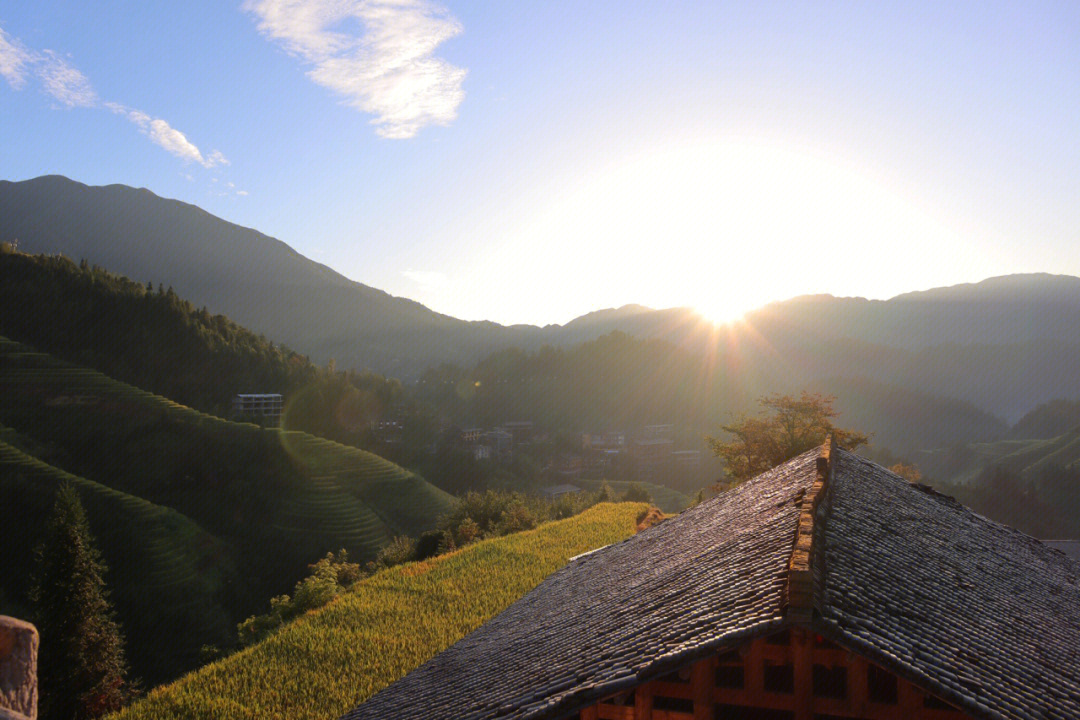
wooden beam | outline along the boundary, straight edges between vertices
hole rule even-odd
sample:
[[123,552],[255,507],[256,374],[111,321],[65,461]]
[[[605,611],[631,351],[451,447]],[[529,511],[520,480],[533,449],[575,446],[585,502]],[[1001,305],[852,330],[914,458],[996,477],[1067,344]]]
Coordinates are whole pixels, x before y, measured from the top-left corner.
[[717,664],[717,657],[713,655],[698,662],[692,667],[691,682],[693,697],[693,720],[713,720],[715,714],[713,698],[713,689],[715,685],[715,675]]
[[634,708],[627,706],[623,706],[607,704],[599,704],[599,716],[600,720],[634,720]]
[[583,709],[580,713],[580,720],[599,720],[599,708],[596,704]]
[[916,717],[922,714],[923,706],[923,693],[915,686],[902,678],[897,677],[898,691],[898,706],[905,717]]
[[859,655],[852,654],[847,666],[847,678],[846,685],[848,699],[851,709],[857,714],[866,714],[868,699],[868,662]]
[[652,682],[638,686],[635,692],[635,700],[633,716],[634,720],[652,720],[654,687]]
[[761,695],[764,691],[763,654],[764,640],[760,639],[751,640],[744,664],[744,689],[752,695]]
[[792,630],[794,692],[794,712],[795,720],[813,720],[813,653],[812,638],[805,632],[801,630]]

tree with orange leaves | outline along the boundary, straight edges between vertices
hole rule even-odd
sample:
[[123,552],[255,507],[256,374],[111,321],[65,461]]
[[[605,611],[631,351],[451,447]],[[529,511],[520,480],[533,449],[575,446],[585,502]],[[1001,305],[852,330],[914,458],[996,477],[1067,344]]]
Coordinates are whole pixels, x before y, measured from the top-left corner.
[[835,427],[832,420],[840,414],[834,407],[835,397],[804,391],[797,399],[789,395],[773,394],[763,397],[758,401],[769,414],[759,417],[743,417],[720,428],[732,437],[729,442],[713,436],[704,438],[714,454],[724,459],[729,481],[736,483],[749,479],[823,443],[828,435],[832,434],[838,446],[852,450],[868,443],[870,437],[860,432]]

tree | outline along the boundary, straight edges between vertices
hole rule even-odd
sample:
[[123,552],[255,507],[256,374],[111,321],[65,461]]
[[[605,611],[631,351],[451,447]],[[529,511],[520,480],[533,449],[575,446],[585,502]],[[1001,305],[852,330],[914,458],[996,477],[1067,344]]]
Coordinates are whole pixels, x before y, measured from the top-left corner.
[[635,483],[630,484],[627,488],[622,499],[626,502],[638,502],[653,503],[652,497],[646,487],[640,483]]
[[917,483],[923,480],[922,473],[916,464],[900,461],[889,467],[889,470],[912,483]]
[[714,453],[724,459],[730,480],[739,482],[749,479],[823,443],[830,432],[839,446],[851,450],[866,444],[869,436],[856,431],[839,429],[831,421],[840,414],[833,406],[835,397],[805,391],[797,398],[787,395],[773,394],[760,398],[759,403],[771,413],[762,417],[742,417],[730,424],[722,426],[722,430],[734,437],[730,442],[714,437],[704,438]]
[[36,620],[41,635],[40,674],[42,717],[63,720],[95,718],[120,708],[132,693],[126,679],[127,668],[123,650],[123,640],[112,610],[103,578],[106,568],[94,546],[84,511],[74,487],[67,483],[58,490],[52,512],[45,528],[45,539],[36,552],[36,566],[31,595],[36,611]]

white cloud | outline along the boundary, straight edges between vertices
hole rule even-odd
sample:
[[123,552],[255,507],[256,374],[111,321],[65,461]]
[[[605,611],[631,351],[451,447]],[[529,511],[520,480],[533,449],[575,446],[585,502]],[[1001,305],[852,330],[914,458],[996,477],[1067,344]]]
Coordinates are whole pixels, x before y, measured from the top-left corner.
[[79,70],[51,51],[47,50],[38,56],[36,72],[44,90],[53,97],[69,107],[94,107],[98,102],[98,98],[89,81]]
[[248,196],[249,192],[244,190],[240,190],[235,193],[239,196]]
[[[427,0],[246,0],[244,8],[257,16],[259,31],[314,66],[307,74],[315,82],[343,96],[347,104],[373,116],[377,134],[389,138],[410,138],[427,125],[447,125],[457,117],[457,109],[464,98],[462,84],[467,71],[434,56],[436,47],[463,31],[462,25],[443,8]],[[363,27],[362,33],[352,28],[358,20]]]
[[14,88],[19,89],[25,85],[26,66],[34,62],[34,54],[29,51],[16,39],[12,38],[0,27],[0,73],[9,83]]
[[187,161],[195,161],[207,169],[230,164],[218,149],[205,156],[182,132],[174,128],[166,121],[115,102],[102,102],[84,74],[52,50],[39,52],[25,48],[17,38],[13,38],[0,27],[0,72],[16,90],[24,87],[28,72],[37,78],[45,92],[68,107],[105,108],[128,119],[156,144],[175,156]]
[[203,163],[205,167],[212,167],[224,165],[229,165],[230,161],[226,159],[224,155],[218,150],[213,150],[209,155],[204,163]]
[[180,131],[174,128],[165,120],[152,117],[141,111],[129,108],[118,103],[107,102],[103,105],[115,113],[123,115],[134,124],[156,144],[175,156],[187,161],[194,161],[207,168],[228,164],[228,160],[217,149],[204,157],[200,150]]

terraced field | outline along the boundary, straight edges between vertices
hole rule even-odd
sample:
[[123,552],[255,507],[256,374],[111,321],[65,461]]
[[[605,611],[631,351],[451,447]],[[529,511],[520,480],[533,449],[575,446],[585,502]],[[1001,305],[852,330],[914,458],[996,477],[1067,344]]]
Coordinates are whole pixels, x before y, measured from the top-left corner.
[[144,699],[109,720],[329,720],[335,718],[444,649],[509,605],[577,554],[627,538],[635,532],[637,517],[647,509],[646,504],[604,504],[569,519],[545,524],[533,530],[480,542],[452,554],[385,570],[363,580],[327,606],[301,617],[263,642],[192,673],[174,683],[154,690]]
[[[265,604],[267,598],[288,590],[306,573],[306,565],[336,549],[347,548],[352,559],[366,561],[397,535],[416,536],[434,527],[439,516],[451,509],[456,500],[414,474],[373,454],[300,432],[288,432],[220,419],[0,337],[0,424],[6,426],[5,467],[20,467],[21,487],[27,486],[27,472],[44,473],[46,468],[75,477],[92,515],[132,511],[137,502],[166,514],[132,516],[125,542],[114,541],[107,523],[99,527],[116,553],[135,553],[116,565],[153,567],[137,586],[147,590],[188,582],[192,604],[201,604],[209,624],[219,612],[206,598],[213,588],[195,588],[205,559],[174,563],[173,575],[160,575],[159,558],[173,552],[184,556],[194,537],[205,538],[210,555],[218,552],[238,569],[238,581],[231,584],[227,625],[233,625]],[[30,501],[25,493],[16,498],[6,475],[2,506],[18,508]],[[0,593],[18,601],[23,592],[0,574]],[[36,467],[32,455],[38,455],[49,464]],[[217,583],[212,572],[205,582]]]
[[[326,540],[335,547],[345,547],[359,557],[371,557],[396,534],[416,535],[432,527],[437,517],[452,507],[452,497],[404,469],[373,454],[300,432],[266,429],[247,423],[231,422],[190,409],[164,398],[109,378],[92,370],[74,366],[4,338],[0,338],[0,396],[8,408],[0,410],[0,418],[37,440],[63,444],[68,451],[85,452],[85,446],[75,447],[83,437],[101,435],[92,429],[107,423],[131,428],[122,438],[109,437],[121,455],[178,450],[210,451],[200,440],[225,438],[243,454],[270,455],[277,475],[269,508],[261,508],[270,526],[293,539]],[[170,505],[168,494],[135,478],[123,489]],[[80,422],[84,425],[73,440],[71,429]],[[198,517],[198,508],[186,507],[187,514]],[[192,495],[204,496],[202,489],[192,488]],[[191,442],[181,442],[184,434]]]
[[[91,529],[109,570],[107,577],[128,642],[128,654],[150,679],[167,674],[165,668],[176,664],[192,667],[198,664],[200,646],[230,640],[233,631],[224,597],[226,587],[237,580],[233,554],[229,547],[179,513],[60,470],[33,457],[11,443],[20,439],[12,429],[0,427],[0,492],[6,507],[0,529],[3,547],[20,551],[0,553],[0,574],[9,593],[23,594],[30,571],[30,548],[51,507],[56,489],[65,482],[74,485],[86,510]],[[163,637],[171,638],[169,643],[161,643]]]
[[990,443],[977,443],[958,448],[949,448],[925,453],[916,459],[933,477],[943,479],[958,485],[970,484],[989,465],[1000,465],[1027,477],[1034,477],[1040,469],[1050,466],[1056,466],[1074,469],[1080,467],[1080,427],[1052,439],[1006,440]]

